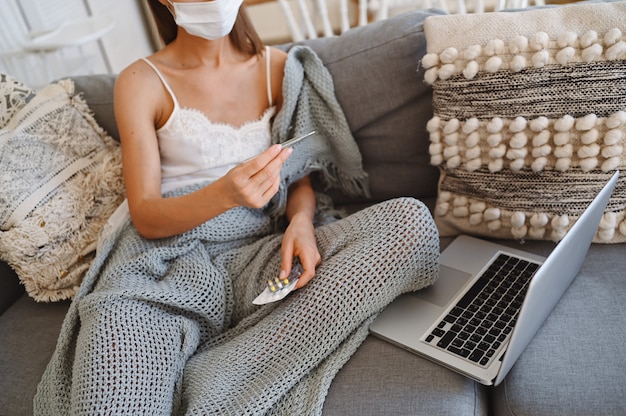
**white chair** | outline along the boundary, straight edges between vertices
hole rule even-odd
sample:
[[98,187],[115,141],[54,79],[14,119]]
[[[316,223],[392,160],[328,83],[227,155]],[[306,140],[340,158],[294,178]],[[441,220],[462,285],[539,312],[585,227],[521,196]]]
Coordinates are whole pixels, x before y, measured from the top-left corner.
[[470,11],[476,13],[481,13],[485,11],[485,7],[484,0],[371,0],[369,6],[370,11],[374,17],[373,20],[381,20],[410,9],[426,9],[435,8],[443,10],[449,13],[453,13],[464,14],[468,12],[468,5]]
[[368,23],[368,0],[246,0],[247,6],[270,3],[276,3],[284,17],[293,41],[338,35],[355,26],[361,26]]
[[436,8],[444,10],[450,13],[456,13],[460,14],[471,13],[482,13],[492,11],[498,11],[506,9],[523,8],[532,5],[545,5],[545,0],[445,0],[370,0],[369,5],[369,10],[374,16],[373,20],[380,20],[409,9],[423,9]]
[[[116,22],[110,17],[91,17],[66,21],[51,31],[34,34],[30,31],[17,4],[12,1],[6,1],[0,19],[0,71],[7,73],[35,88],[41,87],[56,78],[90,72],[91,65],[90,58],[83,53],[83,46],[90,42],[98,40],[112,30]],[[73,54],[67,52],[73,48]]]
[[[294,41],[298,41],[306,38],[317,38],[320,34],[325,37],[332,36],[343,33],[351,27],[356,25],[361,26],[368,23],[367,8],[367,0],[358,0],[358,7],[356,20],[356,24],[352,24],[350,13],[349,0],[338,0],[332,3],[333,6],[339,6],[335,10],[336,14],[338,13],[340,20],[339,30],[337,31],[332,27],[327,0],[297,0],[297,3],[300,20],[295,17],[289,0],[277,0],[287,20]],[[300,30],[304,25],[305,31]]]

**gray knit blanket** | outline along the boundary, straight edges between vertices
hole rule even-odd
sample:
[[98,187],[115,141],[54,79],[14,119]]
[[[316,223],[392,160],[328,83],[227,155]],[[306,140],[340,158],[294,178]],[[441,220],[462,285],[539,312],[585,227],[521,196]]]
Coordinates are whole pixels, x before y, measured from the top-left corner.
[[[315,139],[300,143],[283,169],[283,186],[272,202],[264,209],[235,208],[179,236],[155,240],[143,239],[128,220],[105,240],[67,314],[56,349],[39,386],[34,405],[36,415],[94,414],[199,415],[319,415],[332,378],[366,337],[369,321],[399,294],[427,286],[437,278],[439,239],[432,219],[424,204],[411,198],[393,199],[315,228],[322,261],[311,283],[279,302],[257,307],[251,301],[263,290],[266,279],[279,273],[280,263],[281,227],[288,184],[313,171],[320,171],[329,186],[336,186],[348,193],[366,192],[366,178],[357,148],[333,92],[331,77],[310,48],[296,48],[289,53],[284,86],[285,105],[275,120],[273,135],[279,142],[298,132],[314,129],[321,133]],[[192,191],[193,187],[172,192],[171,196]]]

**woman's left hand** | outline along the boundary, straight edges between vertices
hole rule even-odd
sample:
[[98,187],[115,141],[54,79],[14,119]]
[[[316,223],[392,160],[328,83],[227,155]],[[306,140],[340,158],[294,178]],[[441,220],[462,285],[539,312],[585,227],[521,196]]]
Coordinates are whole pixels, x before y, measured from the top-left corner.
[[296,215],[292,217],[283,237],[281,249],[281,257],[282,255],[280,278],[287,277],[291,271],[294,257],[299,257],[303,271],[295,288],[300,288],[304,286],[315,276],[315,267],[321,263],[321,256],[318,249],[313,224],[308,215]]

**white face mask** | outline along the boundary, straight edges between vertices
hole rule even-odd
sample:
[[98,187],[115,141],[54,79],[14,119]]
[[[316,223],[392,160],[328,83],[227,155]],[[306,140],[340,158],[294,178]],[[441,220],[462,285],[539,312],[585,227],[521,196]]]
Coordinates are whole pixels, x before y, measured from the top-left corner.
[[238,12],[243,0],[218,0],[187,3],[175,2],[168,0],[174,8],[174,16],[177,25],[185,29],[189,34],[201,37],[210,40],[215,40],[223,37],[227,35],[232,31]]

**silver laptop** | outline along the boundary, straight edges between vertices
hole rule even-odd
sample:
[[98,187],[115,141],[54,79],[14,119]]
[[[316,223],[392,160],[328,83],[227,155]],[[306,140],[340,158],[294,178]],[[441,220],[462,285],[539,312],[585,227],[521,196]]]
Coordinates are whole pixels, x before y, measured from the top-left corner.
[[370,326],[371,333],[398,346],[427,358],[486,385],[499,385],[578,273],[618,179],[617,171],[547,258],[464,235],[458,237],[441,253],[439,277],[435,284],[425,289],[400,296],[381,313]]

